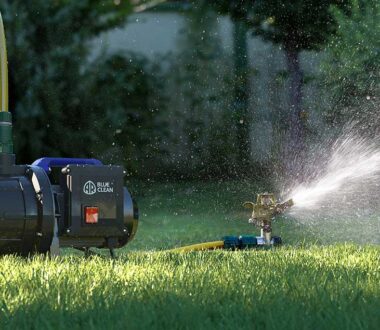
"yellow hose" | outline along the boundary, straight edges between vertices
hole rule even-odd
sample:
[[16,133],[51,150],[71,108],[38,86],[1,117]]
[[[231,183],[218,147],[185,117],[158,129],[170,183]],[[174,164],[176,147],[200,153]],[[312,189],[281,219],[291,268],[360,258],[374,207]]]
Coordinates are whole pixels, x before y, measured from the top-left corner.
[[169,250],[167,251],[172,252],[185,252],[198,251],[216,249],[222,249],[224,246],[224,241],[212,241],[214,242],[209,242],[191,245],[181,247]]
[[7,56],[6,41],[4,27],[2,17],[0,12],[0,80],[0,111],[8,111],[8,65]]

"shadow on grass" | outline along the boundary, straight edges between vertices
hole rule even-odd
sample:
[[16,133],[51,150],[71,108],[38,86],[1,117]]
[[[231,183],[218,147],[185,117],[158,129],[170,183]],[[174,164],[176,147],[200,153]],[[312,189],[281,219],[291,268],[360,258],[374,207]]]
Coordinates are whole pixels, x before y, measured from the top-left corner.
[[296,300],[282,295],[271,295],[267,298],[260,298],[253,296],[249,300],[245,299],[241,300],[227,292],[220,292],[216,291],[212,297],[204,301],[198,299],[196,292],[191,296],[186,297],[167,292],[154,293],[150,296],[143,297],[139,299],[135,297],[106,297],[102,295],[92,296],[88,305],[78,306],[74,309],[69,309],[63,304],[56,308],[52,308],[46,303],[41,301],[30,305],[22,305],[9,315],[3,307],[1,311],[1,329],[151,329],[297,329],[377,329],[380,319],[378,312],[380,303],[376,297],[367,297],[366,302],[361,304],[354,301],[335,300],[309,301]]

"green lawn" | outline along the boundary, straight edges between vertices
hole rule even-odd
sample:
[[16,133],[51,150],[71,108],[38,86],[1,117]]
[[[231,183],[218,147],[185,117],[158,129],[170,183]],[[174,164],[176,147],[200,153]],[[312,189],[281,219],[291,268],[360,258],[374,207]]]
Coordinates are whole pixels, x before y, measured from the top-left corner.
[[252,233],[253,228],[247,224],[247,211],[241,208],[241,202],[268,187],[248,183],[227,182],[221,183],[137,184],[132,185],[139,200],[141,212],[140,228],[134,242],[118,252],[119,257],[116,261],[103,257],[84,258],[68,249],[64,256],[52,260],[42,257],[36,257],[30,260],[12,256],[1,257],[0,266],[0,329],[78,329],[82,328],[159,329],[171,328],[188,329],[221,328],[226,329],[378,329],[380,322],[380,250],[379,246],[362,246],[350,244],[311,245],[318,235],[289,218],[279,218],[273,229],[288,243],[281,248],[265,251],[217,251],[180,254],[163,251],[164,249],[185,244],[217,239],[226,234]]
[[[225,235],[258,234],[259,230],[247,222],[251,212],[241,206],[244,201],[255,201],[257,192],[263,192],[268,190],[269,185],[262,183],[233,181],[225,182],[211,182],[204,183],[196,182],[174,183],[132,184],[132,190],[136,191],[135,195],[137,198],[140,210],[140,224],[136,239],[128,246],[126,250],[159,250],[183,245],[211,240],[218,240]],[[318,236],[312,233],[309,227],[300,224],[290,217],[282,216],[277,219],[274,224],[274,234],[282,236],[285,242],[291,244],[299,244],[305,241],[312,243],[318,242]]]

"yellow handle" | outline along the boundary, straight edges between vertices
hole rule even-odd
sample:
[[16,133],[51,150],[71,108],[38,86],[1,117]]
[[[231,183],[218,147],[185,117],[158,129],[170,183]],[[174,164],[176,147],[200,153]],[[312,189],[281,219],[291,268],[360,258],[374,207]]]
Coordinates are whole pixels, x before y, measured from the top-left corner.
[[6,41],[4,27],[2,17],[0,12],[0,80],[0,111],[8,111],[8,65],[7,56]]
[[214,242],[209,242],[191,245],[168,250],[168,252],[184,252],[199,251],[203,250],[220,249],[224,247],[224,241],[212,241]]

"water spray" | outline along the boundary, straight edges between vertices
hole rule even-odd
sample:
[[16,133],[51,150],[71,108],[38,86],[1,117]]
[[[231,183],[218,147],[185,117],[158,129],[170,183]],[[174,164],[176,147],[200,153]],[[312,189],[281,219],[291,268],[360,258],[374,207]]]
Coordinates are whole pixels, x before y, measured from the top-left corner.
[[[109,249],[113,256],[113,249],[122,247],[134,237],[137,229],[138,211],[127,188],[123,186],[125,172],[122,166],[103,165],[99,160],[93,159],[59,158],[42,158],[29,165],[16,165],[12,137],[12,117],[8,109],[8,77],[6,43],[3,21],[0,13],[0,167],[0,254],[13,253],[24,255],[35,253],[47,253],[58,254],[61,247],[73,247],[88,252],[92,247]],[[57,183],[50,173],[59,172]]]
[[290,194],[296,203],[296,208],[308,209],[310,210],[315,209],[327,204],[336,203],[344,194],[346,199],[349,197],[354,197],[357,203],[360,196],[359,191],[375,185],[378,186],[380,176],[380,151],[376,143],[368,141],[366,138],[351,135],[338,139],[334,144],[332,153],[325,169],[312,182],[293,188]]
[[[299,185],[291,186],[283,195],[293,199],[295,204],[289,213],[291,217],[312,232],[316,240],[325,242],[350,241],[358,243],[380,243],[379,237],[380,229],[380,202],[377,197],[380,191],[380,142],[377,135],[367,136],[371,133],[358,129],[358,123],[350,123],[344,127],[339,137],[335,139],[334,143],[325,143],[316,147],[312,156],[311,154],[312,163],[306,164],[305,170],[308,174],[309,180]],[[361,123],[360,128],[365,124]]]

